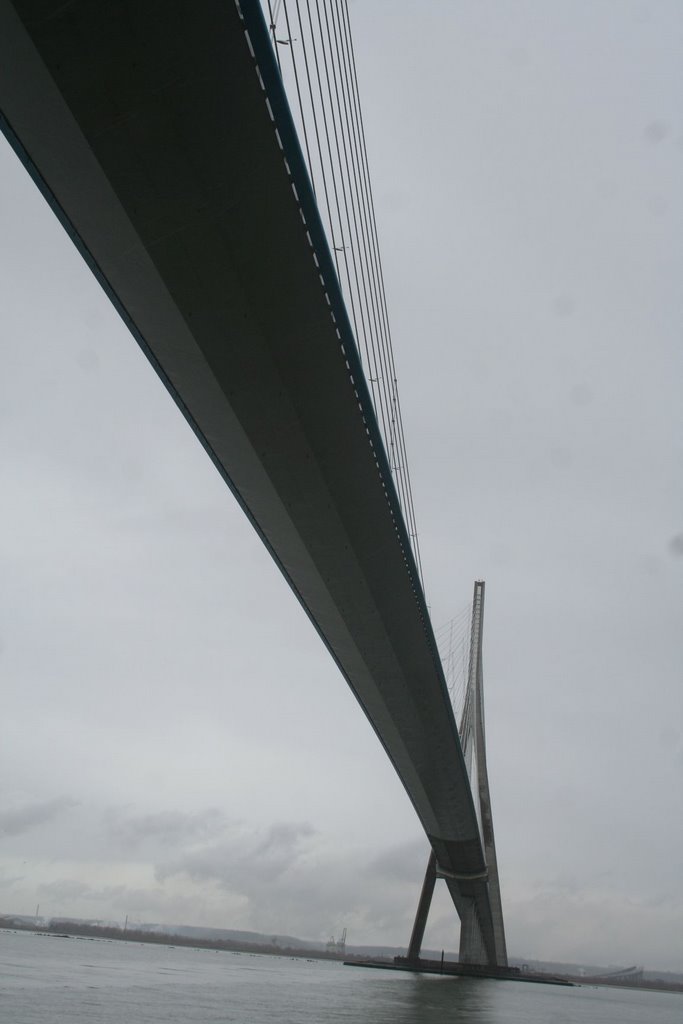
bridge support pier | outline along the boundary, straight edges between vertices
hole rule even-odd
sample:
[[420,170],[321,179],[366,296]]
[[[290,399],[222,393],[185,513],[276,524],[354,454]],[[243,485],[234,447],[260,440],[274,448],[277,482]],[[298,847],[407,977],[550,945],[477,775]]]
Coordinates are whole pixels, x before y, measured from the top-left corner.
[[465,903],[464,911],[461,915],[461,922],[459,952],[458,960],[462,964],[472,964],[481,965],[487,962],[486,954],[479,924],[475,910],[474,900],[467,899]]
[[420,955],[426,924],[436,882],[436,855],[432,850],[429,858],[408,950],[407,958],[410,963],[417,963]]
[[[432,849],[428,862],[414,922],[406,959],[409,964],[415,965],[419,963],[423,940],[436,882],[439,876],[436,855]],[[459,952],[459,963],[481,965],[487,962],[486,953],[476,912],[474,900],[465,899],[461,917]]]

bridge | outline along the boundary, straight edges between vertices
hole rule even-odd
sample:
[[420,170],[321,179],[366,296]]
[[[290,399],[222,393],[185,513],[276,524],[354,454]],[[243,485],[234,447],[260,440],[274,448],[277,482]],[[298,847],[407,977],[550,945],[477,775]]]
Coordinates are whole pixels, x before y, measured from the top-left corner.
[[[411,799],[432,850],[411,944],[411,957],[416,961],[436,875],[444,878],[461,921],[461,960],[503,967],[507,963],[485,761],[481,656],[484,584],[475,585],[468,698],[458,729],[422,587],[416,539],[395,417],[386,423],[372,392],[379,380],[361,360],[357,318],[349,313],[340,282],[339,255],[349,244],[348,237],[330,244],[311,160],[305,159],[283,81],[275,23],[269,27],[255,0],[180,0],[170,5],[164,0],[0,0],[0,106],[3,131],[168,390],[278,565],[367,716]],[[322,4],[326,20],[345,12],[345,2]],[[388,409],[396,409],[395,392],[388,390]],[[282,43],[294,49],[292,32]]]

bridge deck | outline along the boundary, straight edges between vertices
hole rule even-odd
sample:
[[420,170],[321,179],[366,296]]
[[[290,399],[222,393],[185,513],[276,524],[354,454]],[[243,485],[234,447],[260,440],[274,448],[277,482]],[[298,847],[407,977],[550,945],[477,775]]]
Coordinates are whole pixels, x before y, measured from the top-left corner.
[[[257,4],[244,4],[253,56],[236,5],[226,0],[191,2],[96,3],[85,0],[0,0],[0,100],[6,133],[83,253],[281,568],[367,714],[407,790],[443,869],[457,875],[479,875],[485,868],[471,793],[427,610],[334,271]],[[474,899],[490,960],[494,946],[486,880],[449,880],[456,906]]]

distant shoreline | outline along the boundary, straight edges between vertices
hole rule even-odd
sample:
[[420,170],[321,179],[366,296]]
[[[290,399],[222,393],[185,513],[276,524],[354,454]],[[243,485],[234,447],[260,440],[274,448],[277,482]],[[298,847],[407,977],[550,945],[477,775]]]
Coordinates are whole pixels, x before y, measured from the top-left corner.
[[[264,944],[230,939],[205,939],[181,935],[171,932],[154,932],[146,930],[95,925],[55,919],[49,925],[40,927],[25,923],[19,923],[0,917],[0,928],[12,931],[24,931],[57,937],[102,938],[110,940],[205,949],[229,952],[249,953],[343,962],[345,960],[361,960],[367,958],[351,953],[340,953],[298,946],[291,947],[277,943]],[[386,962],[390,963],[392,959],[387,957]]]
[[[299,946],[292,947],[275,943],[255,943],[234,939],[217,939],[193,937],[171,932],[160,932],[130,928],[96,925],[55,918],[46,926],[36,926],[28,922],[18,922],[14,919],[0,916],[0,929],[11,931],[20,931],[54,937],[97,939],[200,949],[301,959],[367,964],[368,956],[349,952],[343,953]],[[560,978],[575,985],[586,987],[610,987],[676,993],[683,993],[683,983],[660,980],[641,980],[636,983],[598,975],[577,975],[563,972],[534,972],[535,978],[541,980],[544,973],[548,973],[548,978]],[[378,966],[394,966],[394,957],[373,957]]]

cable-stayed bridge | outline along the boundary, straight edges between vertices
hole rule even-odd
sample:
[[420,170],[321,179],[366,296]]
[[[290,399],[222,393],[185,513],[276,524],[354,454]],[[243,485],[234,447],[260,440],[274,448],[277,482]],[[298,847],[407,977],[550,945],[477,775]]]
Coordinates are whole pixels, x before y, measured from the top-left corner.
[[[290,31],[280,38],[278,9],[267,23],[258,2],[130,0],[0,0],[0,103],[3,131],[154,367],[279,566],[368,717],[413,803],[433,851],[428,874],[444,876],[462,923],[461,957],[473,963],[506,964],[486,775],[481,688],[482,587],[475,591],[467,690],[460,737],[422,585],[408,472],[346,6],[341,0],[280,6],[290,20]],[[310,76],[309,112],[302,92],[298,127],[288,100],[283,55],[303,57],[304,43],[309,47],[293,78]],[[320,145],[317,162],[308,137],[313,109]],[[299,38],[291,27],[294,11],[302,18]],[[313,71],[316,59],[321,85],[317,96]]]

